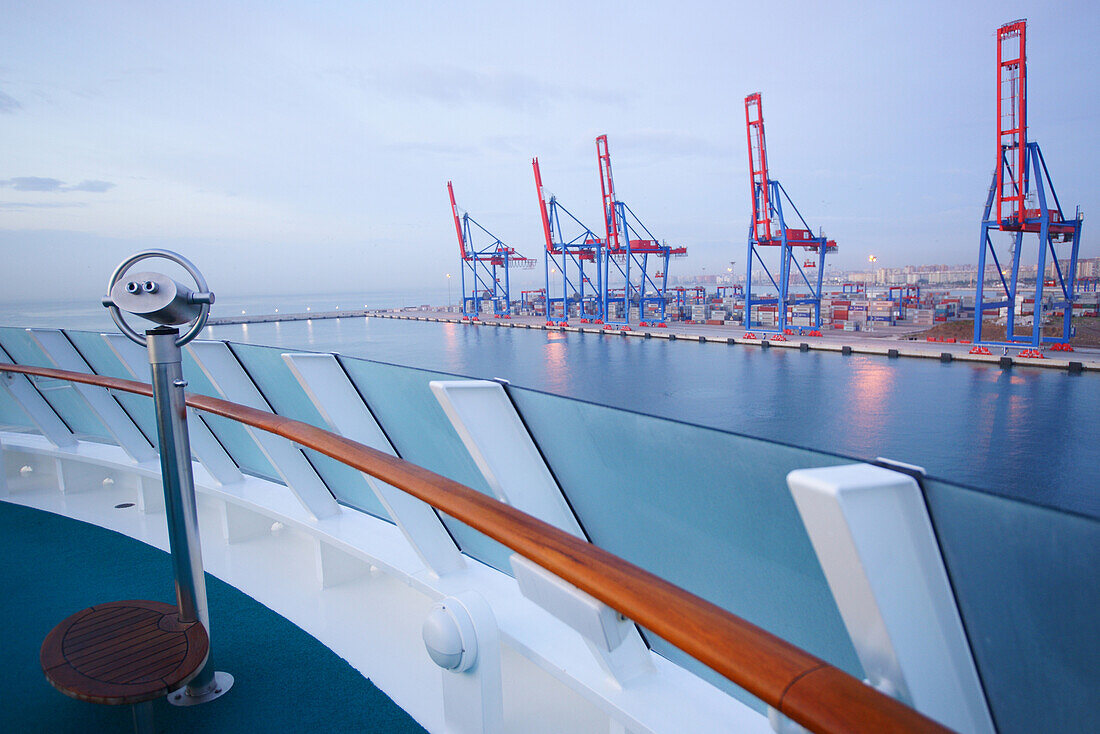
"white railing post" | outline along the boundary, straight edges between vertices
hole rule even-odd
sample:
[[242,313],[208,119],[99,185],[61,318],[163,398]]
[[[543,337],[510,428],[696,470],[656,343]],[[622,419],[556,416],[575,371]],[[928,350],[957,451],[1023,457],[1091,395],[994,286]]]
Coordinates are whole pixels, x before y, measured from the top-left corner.
[[621,688],[638,678],[654,671],[651,653],[632,622],[607,605],[520,555],[514,553],[510,558],[512,569],[521,593],[528,599],[580,634],[586,645],[602,669]]
[[993,724],[920,488],[911,476],[867,463],[792,471],[786,480],[870,685],[898,697],[926,715],[963,734],[994,734]]
[[496,498],[578,537],[584,537],[580,526],[534,442],[500,383],[481,380],[431,381],[430,387],[458,435]]
[[[34,386],[26,375],[4,372],[0,383],[19,404],[44,437],[57,448],[75,448],[76,440],[72,433]],[[0,347],[0,363],[14,364],[14,362],[2,347]]]
[[[192,451],[214,479],[223,486],[236,484],[243,481],[243,476],[235,462],[201,418],[196,415],[195,419],[187,422]],[[148,358],[145,350],[121,334],[100,334],[134,380],[145,382],[148,374]]]
[[[331,431],[395,457],[396,452],[374,417],[334,356],[330,354],[285,353],[281,356]],[[465,567],[462,555],[437,514],[430,505],[390,485],[364,473],[365,480],[426,566],[439,576]]]
[[[317,520],[340,514],[340,506],[300,449],[288,440],[264,431],[245,426],[273,467],[306,510]],[[212,385],[224,399],[259,410],[274,412],[225,343],[221,342],[195,341],[185,346]]]
[[[105,388],[73,382],[71,387],[85,399],[91,410],[100,420],[119,446],[138,464],[158,462],[158,455],[149,441],[117,401]],[[91,375],[93,371],[61,331],[50,329],[27,329],[27,331],[47,355],[57,368]]]
[[[430,387],[491,490],[497,499],[578,537],[584,537],[582,530],[557,483],[501,383],[481,380],[431,381]],[[575,587],[514,554],[510,560],[521,593],[562,622],[577,631],[604,672],[621,688],[653,671],[651,654],[635,625]]]

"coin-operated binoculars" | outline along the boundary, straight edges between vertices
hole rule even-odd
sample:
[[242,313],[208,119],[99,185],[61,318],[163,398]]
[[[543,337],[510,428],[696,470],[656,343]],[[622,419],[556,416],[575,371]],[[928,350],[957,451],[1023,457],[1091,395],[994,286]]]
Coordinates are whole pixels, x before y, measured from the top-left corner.
[[[119,328],[128,338],[147,349],[151,370],[168,530],[181,622],[201,622],[209,636],[210,630],[187,421],[180,347],[194,339],[205,326],[214,297],[201,273],[189,260],[174,252],[154,249],[140,252],[123,261],[113,273],[108,284],[108,295],[101,300]],[[215,672],[209,660],[183,690],[169,695],[168,701],[177,705],[194,705],[218,698],[232,686],[233,678],[229,673]],[[151,258],[162,258],[182,266],[195,281],[195,291],[162,274],[153,272],[128,273],[133,265]],[[159,325],[140,334],[126,323],[122,311],[140,317]],[[182,337],[177,326],[191,324]]]

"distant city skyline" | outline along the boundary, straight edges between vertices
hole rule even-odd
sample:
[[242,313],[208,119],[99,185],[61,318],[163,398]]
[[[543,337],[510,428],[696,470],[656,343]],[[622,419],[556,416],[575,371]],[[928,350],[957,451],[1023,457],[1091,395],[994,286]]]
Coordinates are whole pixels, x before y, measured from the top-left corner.
[[[911,7],[842,2],[749,4],[687,2],[632,5],[562,2],[552,8],[504,3],[193,3],[171,6],[62,2],[17,4],[6,9],[0,44],[0,300],[90,297],[102,290],[113,265],[136,250],[158,246],[182,251],[200,265],[217,291],[246,294],[446,287],[446,274],[458,275],[457,247],[445,187],[453,179],[458,205],[527,257],[542,257],[542,237],[529,159],[538,155],[546,188],[598,232],[601,214],[594,138],[608,134],[618,192],[659,238],[688,247],[690,259],[674,261],[669,274],[744,268],[749,201],[743,98],[761,91],[771,169],[815,230],[822,229],[840,245],[832,265],[855,271],[874,253],[880,265],[976,262],[980,216],[995,158],[995,28],[1020,16],[1029,18],[1029,136],[1040,142],[1064,207],[1096,212],[1100,199],[1093,131],[1100,127],[1100,79],[1094,72],[1100,17],[1091,3],[1073,2],[1036,8],[1027,2],[927,3]],[[543,266],[515,276],[513,288],[541,286]],[[1100,256],[1100,244],[1086,220],[1081,257]]]

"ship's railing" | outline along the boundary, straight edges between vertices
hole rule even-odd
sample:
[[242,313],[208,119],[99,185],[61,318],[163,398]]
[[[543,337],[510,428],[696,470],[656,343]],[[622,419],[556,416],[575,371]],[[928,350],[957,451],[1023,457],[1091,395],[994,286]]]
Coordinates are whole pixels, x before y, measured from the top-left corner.
[[[816,732],[948,732],[937,723],[826,662],[699,597],[584,540],[451,479],[307,423],[213,397],[189,394],[186,402],[192,408],[229,419],[293,441],[398,488],[474,528],[601,601],[734,682],[782,714]],[[140,382],[72,371],[1,363],[0,371],[54,379],[150,397],[151,386]]]

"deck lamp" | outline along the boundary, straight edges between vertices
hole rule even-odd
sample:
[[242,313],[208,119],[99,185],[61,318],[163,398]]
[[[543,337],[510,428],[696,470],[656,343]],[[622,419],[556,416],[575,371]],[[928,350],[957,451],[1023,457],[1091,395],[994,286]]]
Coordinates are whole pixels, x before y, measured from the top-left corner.
[[[181,347],[196,337],[205,326],[214,297],[200,271],[183,256],[167,250],[149,249],[135,254],[123,261],[111,275],[102,303],[124,335],[147,350],[150,363],[168,529],[180,620],[184,622],[200,621],[210,635],[209,616],[201,551],[184,391],[187,383],[182,374]],[[214,670],[209,659],[185,688],[170,694],[167,699],[174,705],[194,705],[218,698],[233,685],[233,675]],[[182,267],[195,280],[195,291],[162,273],[150,272],[129,273],[134,264],[153,258],[165,259]],[[140,317],[157,325],[140,334],[126,322],[123,312]],[[177,327],[190,324],[182,335]]]

